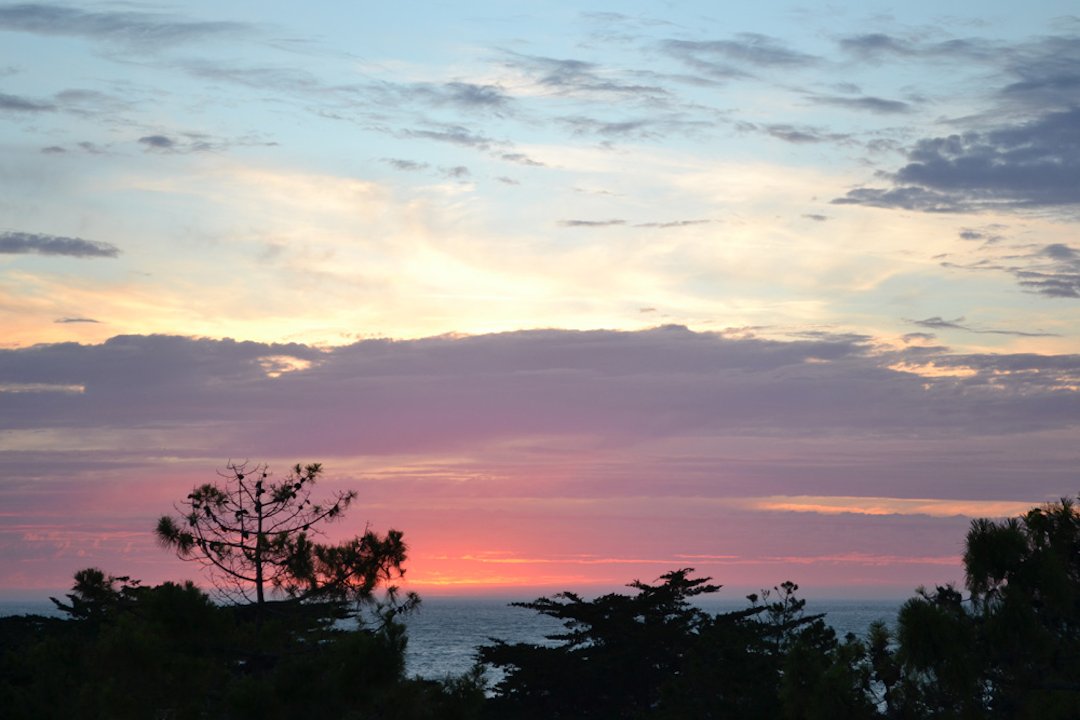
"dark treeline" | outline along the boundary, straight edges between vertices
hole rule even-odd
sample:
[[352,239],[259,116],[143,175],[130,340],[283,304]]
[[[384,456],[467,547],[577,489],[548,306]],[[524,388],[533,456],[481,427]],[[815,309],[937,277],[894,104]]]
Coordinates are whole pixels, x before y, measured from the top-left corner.
[[[669,572],[652,584],[633,582],[629,591],[589,599],[567,592],[519,605],[562,621],[564,628],[551,646],[497,643],[479,649],[475,670],[439,682],[408,677],[404,665],[405,632],[398,613],[401,603],[367,603],[366,622],[342,623],[357,612],[354,600],[325,594],[257,604],[221,606],[191,583],[149,587],[93,569],[78,572],[72,593],[57,603],[68,619],[29,616],[0,618],[0,713],[6,718],[401,718],[545,719],[550,718],[898,718],[1035,718],[1047,720],[1080,718],[1080,512],[1065,500],[1008,521],[975,520],[966,539],[964,586],[921,589],[900,609],[894,632],[877,623],[862,637],[838,638],[819,615],[810,614],[791,582],[749,598],[745,609],[712,615],[693,606],[694,598],[720,589],[688,568]],[[485,667],[503,671],[497,684],[484,681]]]

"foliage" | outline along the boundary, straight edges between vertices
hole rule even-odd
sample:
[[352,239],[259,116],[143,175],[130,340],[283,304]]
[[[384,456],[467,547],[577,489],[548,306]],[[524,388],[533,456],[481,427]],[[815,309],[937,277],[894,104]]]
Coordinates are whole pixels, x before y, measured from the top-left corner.
[[922,591],[904,605],[899,614],[899,648],[897,656],[909,681],[907,710],[922,716],[968,718],[1080,718],[1080,514],[1072,501],[1063,498],[1059,503],[1033,509],[1022,517],[996,522],[981,518],[972,522],[966,541],[964,560],[967,598],[952,585]]
[[[219,482],[205,484],[194,489],[177,508],[179,517],[162,516],[157,523],[155,534],[162,545],[174,549],[180,558],[200,562],[208,571],[217,589],[227,597],[255,602],[261,609],[269,589],[292,598],[357,601],[367,599],[378,585],[402,575],[406,549],[401,532],[391,529],[384,538],[370,531],[336,545],[317,543],[312,538],[321,524],[339,519],[355,498],[355,492],[338,492],[322,503],[312,503],[312,490],[322,472],[321,464],[296,465],[283,480],[273,481],[267,466],[229,463]],[[410,596],[407,602],[415,604],[417,598]]]
[[[867,673],[835,669],[838,664],[854,664],[819,617],[803,615],[804,601],[796,597],[797,586],[787,583],[752,599],[747,610],[711,615],[690,603],[697,596],[718,591],[720,586],[708,584],[708,578],[691,578],[692,569],[680,569],[661,576],[659,584],[631,583],[636,595],[610,594],[588,601],[571,592],[518,605],[563,621],[567,631],[548,638],[562,643],[554,646],[498,643],[480,649],[480,660],[505,671],[491,704],[492,717],[521,718],[712,718],[753,718],[771,715],[791,717],[834,717],[842,703],[862,713],[846,712],[841,717],[870,717],[871,707],[860,694]],[[812,699],[814,712],[807,715],[807,698]],[[862,657],[857,646],[847,654]]]
[[35,617],[0,617],[0,714],[12,720],[63,717],[92,719],[203,718],[272,720],[298,717],[373,718],[420,720],[475,718],[483,699],[482,685],[465,677],[444,683],[406,679],[404,669],[405,630],[391,617],[373,627],[336,627],[323,621],[336,604],[287,602],[268,603],[259,651],[253,651],[254,624],[251,606],[217,606],[191,583],[146,587],[91,569],[80,571],[66,607],[71,620]]

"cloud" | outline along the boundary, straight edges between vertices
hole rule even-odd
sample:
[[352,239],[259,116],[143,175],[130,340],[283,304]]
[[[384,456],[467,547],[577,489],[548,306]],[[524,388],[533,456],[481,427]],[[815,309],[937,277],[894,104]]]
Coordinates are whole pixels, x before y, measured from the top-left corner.
[[80,317],[65,317],[54,320],[54,323],[65,324],[79,324],[83,323],[94,324],[98,324],[101,322],[93,318]]
[[798,126],[787,124],[767,124],[761,125],[749,122],[740,122],[736,124],[736,129],[740,131],[761,133],[793,144],[814,144],[828,142],[845,143],[851,141],[851,135],[844,133],[834,133],[808,126]]
[[627,225],[626,220],[620,219],[598,220],[589,220],[572,219],[568,220],[559,220],[558,225],[565,227],[605,227]]
[[58,110],[55,104],[32,100],[23,97],[0,93],[0,111],[19,112],[35,113],[44,112],[52,112]]
[[821,59],[816,56],[794,50],[788,47],[779,40],[765,35],[753,33],[742,33],[729,40],[693,41],[672,39],[663,41],[661,47],[669,54],[695,69],[701,71],[714,78],[729,79],[747,76],[738,66],[747,65],[763,68],[799,68],[818,63]]
[[487,150],[495,141],[459,125],[436,125],[431,129],[406,129],[399,134],[403,137],[410,138],[427,139],[461,146]]
[[535,160],[520,152],[514,152],[512,153],[502,153],[498,155],[499,158],[506,161],[528,166],[541,167],[545,167],[544,163]]
[[25,254],[58,255],[84,258],[95,257],[116,257],[121,253],[117,247],[109,243],[93,241],[77,238],[11,231],[0,232],[0,254]]
[[1080,107],[1065,111],[1048,113],[1028,122],[987,131],[922,139],[908,153],[908,163],[890,175],[894,188],[857,188],[832,202],[929,211],[974,211],[988,209],[1014,209],[1038,207],[1073,206],[1080,204]]
[[842,49],[863,59],[876,59],[884,55],[892,55],[909,56],[915,53],[913,46],[908,42],[883,33],[868,33],[859,35],[844,37],[839,40],[839,44]]
[[1080,252],[1071,246],[1060,243],[1054,243],[1048,245],[1024,248],[1018,253],[1015,248],[1005,248],[991,244],[984,245],[985,250],[993,254],[977,261],[965,264],[945,261],[940,264],[946,268],[982,272],[1004,272],[1012,275],[1019,285],[1029,292],[1053,298],[1080,298]]
[[420,171],[424,170],[430,167],[428,163],[423,163],[410,160],[393,158],[382,158],[381,161],[399,170],[411,172]]
[[575,134],[593,134],[611,138],[631,137],[641,139],[655,139],[674,132],[691,134],[714,127],[714,123],[705,121],[688,119],[678,114],[660,114],[632,119],[608,120],[579,115],[556,118],[558,122],[569,129]]
[[[272,147],[279,143],[264,141],[251,136],[236,138],[216,138],[203,133],[188,132],[175,135],[154,134],[138,138],[137,142],[143,145],[145,151],[166,154],[182,154],[206,152],[217,152],[240,146],[244,147],[257,146]],[[82,147],[88,152],[97,152],[94,147]],[[86,146],[84,142],[79,146]]]
[[958,236],[963,240],[970,241],[980,241],[986,245],[990,245],[998,243],[1005,239],[1004,235],[1000,234],[1000,230],[1004,229],[1004,226],[996,224],[981,229],[967,228],[963,228],[958,232]]
[[639,223],[632,226],[636,228],[656,228],[665,229],[683,227],[712,223],[710,219],[689,219],[687,220],[681,220],[661,222],[655,222]]
[[[1009,433],[1041,428],[1067,429],[1080,426],[1080,393],[1061,389],[1080,382],[1080,355],[957,355],[925,347],[882,354],[858,337],[824,335],[784,342],[692,332],[674,325],[641,332],[588,331],[535,331],[409,341],[369,341],[323,350],[305,346],[153,336],[118,336],[101,345],[48,345],[0,351],[0,382],[85,387],[85,393],[38,403],[28,394],[0,418],[2,429],[58,427],[137,428],[160,422],[220,434],[213,450],[227,454],[313,452],[393,452],[437,448],[514,436],[608,437],[620,444],[661,438],[794,433],[800,436],[900,432],[931,436],[937,433]],[[294,371],[268,377],[268,359],[285,357]],[[910,370],[934,366],[937,374]]]
[[[815,498],[853,498],[844,507],[877,502],[874,497],[1037,501],[1067,493],[1075,482],[1075,436],[1080,427],[1080,355],[964,355],[921,344],[890,351],[857,337],[822,333],[784,342],[664,327],[638,332],[551,330],[409,340],[371,340],[331,348],[162,336],[118,336],[98,345],[66,343],[0,350],[1,429],[6,443],[0,461],[5,507],[20,517],[78,517],[82,523],[143,523],[230,457],[267,460],[278,470],[298,461],[326,460],[330,486],[361,490],[366,519],[409,531],[414,548],[448,548],[463,542],[461,526],[491,533],[460,552],[504,547],[507,540],[542,543],[545,553],[567,552],[561,546],[624,558],[645,551],[757,556],[790,554],[790,535],[815,539],[805,554],[849,553],[855,536],[864,552],[894,551],[916,536],[921,555],[934,546],[925,521],[899,523],[898,516],[828,515],[803,506],[780,539],[758,512],[738,504],[757,497],[785,503],[813,488]],[[940,547],[951,548],[967,521],[962,518],[940,534]],[[550,528],[589,528],[566,537]],[[147,563],[157,558],[148,538]],[[642,535],[641,521],[657,531]]]
[[468,177],[472,174],[466,166],[459,165],[459,166],[446,167],[440,168],[441,172],[447,177],[457,179]]
[[821,214],[808,213],[802,215],[802,217],[808,219],[812,220],[816,222],[825,222],[829,220],[829,216]]
[[133,11],[92,11],[41,3],[23,3],[14,5],[0,6],[0,30],[17,31],[43,35],[78,36],[118,43],[144,50],[154,50],[164,45],[173,45],[207,38],[239,34],[251,31],[254,27],[245,23],[190,21],[169,14]]
[[1005,69],[1012,79],[999,93],[998,98],[1007,106],[1041,113],[1051,110],[1066,110],[1074,108],[1080,103],[1080,35],[1057,35],[1041,37],[1028,43],[1012,48],[1001,56],[1005,61]]
[[560,95],[609,99],[613,96],[621,96],[628,101],[636,101],[651,104],[668,96],[669,92],[660,85],[635,82],[633,72],[629,72],[630,79],[623,79],[622,74],[626,72],[604,67],[592,62],[523,54],[504,50],[501,63],[504,67],[523,73],[528,81],[547,92]]
[[169,137],[161,135],[152,135],[139,138],[138,142],[145,145],[149,150],[172,151],[176,146],[176,141]]
[[866,33],[840,38],[839,45],[842,50],[864,61],[879,62],[892,58],[935,60],[946,58],[954,60],[970,60],[987,61],[999,59],[1005,54],[1000,44],[978,38],[955,38],[942,41],[926,42],[919,38],[902,38],[884,33]]
[[991,329],[978,329],[960,323],[965,319],[961,317],[951,320],[946,320],[938,316],[919,320],[910,320],[913,324],[932,329],[954,329],[972,333],[1006,335],[1024,337],[1059,337],[1059,334],[1046,332]]
[[808,99],[813,103],[855,110],[871,112],[877,114],[903,114],[912,112],[913,108],[908,102],[887,99],[871,96],[852,97],[836,96],[812,96]]
[[407,99],[418,100],[434,106],[452,106],[459,109],[493,111],[500,115],[510,111],[513,99],[499,86],[490,84],[478,84],[456,81],[442,84],[418,83],[396,86],[385,82],[381,87],[396,93]]
[[1055,243],[1045,246],[1028,257],[1032,262],[1028,267],[1011,269],[1021,286],[1033,292],[1051,297],[1070,298],[1080,298],[1080,252],[1069,246]]

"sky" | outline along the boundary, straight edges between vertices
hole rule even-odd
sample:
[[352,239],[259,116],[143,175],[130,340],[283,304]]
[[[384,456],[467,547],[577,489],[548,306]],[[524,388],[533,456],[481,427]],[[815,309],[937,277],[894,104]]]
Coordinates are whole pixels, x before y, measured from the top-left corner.
[[399,528],[410,546],[406,586],[430,594],[603,588],[689,566],[736,590],[797,581],[807,594],[904,597],[918,585],[962,581],[963,538],[972,517],[1005,517],[1080,491],[1080,16],[1069,2],[746,3],[662,2],[279,3],[193,0],[183,3],[0,4],[0,596],[63,590],[76,570],[92,566],[152,583],[201,576],[153,543],[154,520],[232,460],[268,463],[278,477],[294,463],[323,462],[323,491],[357,489],[358,502],[327,538]]

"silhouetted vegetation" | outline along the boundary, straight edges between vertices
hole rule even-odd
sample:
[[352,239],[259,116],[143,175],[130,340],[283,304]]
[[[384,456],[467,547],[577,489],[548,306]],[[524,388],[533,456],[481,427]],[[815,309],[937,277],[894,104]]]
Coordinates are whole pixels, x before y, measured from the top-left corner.
[[750,597],[742,610],[712,614],[694,603],[720,587],[684,568],[664,574],[655,584],[634,581],[630,593],[611,593],[590,600],[569,592],[515,605],[560,620],[565,630],[550,637],[551,645],[495,642],[478,650],[481,664],[502,671],[502,679],[487,691],[477,672],[439,682],[407,678],[404,664],[405,630],[397,618],[398,604],[372,605],[366,622],[341,622],[356,617],[356,606],[335,594],[302,594],[258,605],[221,606],[191,583],[148,586],[92,568],[77,572],[72,592],[55,603],[69,618],[0,617],[0,707],[5,718],[282,718],[286,717],[444,719],[632,718],[957,719],[1037,718],[1051,720],[1080,718],[1080,512],[1065,500],[1006,522],[975,520],[966,539],[964,588],[922,589],[900,609],[894,633],[883,622],[872,625],[864,638],[838,638],[819,615],[808,614],[792,582]]
[[181,559],[198,561],[207,571],[219,593],[235,600],[254,600],[259,615],[269,589],[297,599],[365,601],[377,586],[403,574],[406,549],[401,531],[390,530],[384,538],[371,531],[336,545],[322,544],[311,540],[319,525],[339,519],[355,498],[355,492],[337,492],[329,502],[312,503],[311,492],[323,470],[321,464],[296,465],[284,479],[273,481],[268,466],[229,463],[219,482],[205,484],[194,489],[177,508],[181,517],[161,516],[154,531],[161,545],[175,550]]
[[805,614],[805,601],[796,597],[797,586],[788,582],[761,596],[750,596],[748,609],[712,615],[692,606],[691,598],[720,589],[684,568],[662,576],[658,585],[633,582],[634,595],[610,594],[588,601],[570,592],[518,605],[562,621],[567,631],[550,637],[556,646],[496,643],[480,649],[480,660],[505,672],[486,708],[490,717],[528,720],[543,718],[851,718],[956,719],[1035,718],[1048,720],[1080,718],[1080,515],[1071,500],[1065,500],[1004,522],[976,519],[967,537],[964,561],[966,595],[952,585],[920,590],[900,609],[895,636],[883,622],[872,624],[863,640],[850,635],[841,641],[819,616]]

